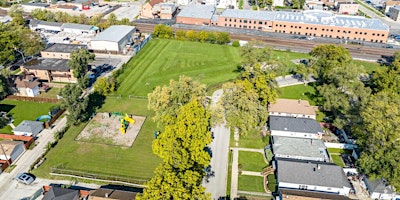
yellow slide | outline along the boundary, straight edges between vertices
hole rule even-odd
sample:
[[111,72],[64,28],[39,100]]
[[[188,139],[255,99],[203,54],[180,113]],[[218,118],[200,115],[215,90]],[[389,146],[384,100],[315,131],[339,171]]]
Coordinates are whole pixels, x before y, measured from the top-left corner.
[[130,118],[127,113],[123,119],[131,124],[134,124],[135,123],[134,119]]

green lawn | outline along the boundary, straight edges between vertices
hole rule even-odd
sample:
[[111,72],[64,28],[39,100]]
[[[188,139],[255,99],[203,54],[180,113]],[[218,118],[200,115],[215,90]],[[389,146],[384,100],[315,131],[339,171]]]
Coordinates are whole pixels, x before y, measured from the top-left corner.
[[46,92],[42,92],[42,93],[38,95],[38,97],[47,98],[57,98],[57,95],[60,93],[61,89],[62,88],[56,88],[54,87],[52,88]]
[[228,169],[227,182],[226,195],[229,196],[230,196],[231,185],[232,171],[232,164],[233,158],[232,151],[229,151]]
[[362,65],[364,68],[366,72],[370,74],[371,73],[380,67],[381,67],[379,63],[375,62],[369,62],[365,61],[353,60],[353,63],[357,65]]
[[[49,110],[53,106],[57,104],[47,103],[40,103],[24,101],[8,100],[6,99],[0,102],[0,111],[2,111],[6,112],[11,115],[14,119],[14,120],[13,124],[16,126],[21,122],[24,120],[34,120],[38,117],[42,115],[48,114]],[[12,129],[10,126],[6,126],[1,129],[0,128],[0,133],[6,133],[11,134]]]
[[329,153],[345,154],[352,154],[352,150],[345,149],[333,148],[329,148],[327,149]]
[[264,187],[264,179],[263,177],[255,176],[239,175],[238,180],[238,190],[244,191],[257,192],[265,192]]
[[[240,136],[238,144],[238,147],[249,148],[262,149],[267,145],[269,144],[269,140],[270,138],[269,136],[263,137],[265,136],[260,135],[260,131],[257,129],[253,129],[245,136]],[[233,131],[230,136],[230,146],[233,147],[237,147],[234,145],[236,145],[234,141],[234,136]]]
[[267,176],[268,184],[267,186],[269,190],[273,193],[276,192],[277,188],[277,182],[276,178],[274,174],[271,174]]
[[131,148],[91,143],[79,142],[74,140],[75,138],[83,128],[84,124],[77,127],[71,127],[57,145],[47,155],[46,161],[37,169],[32,172],[39,177],[49,177],[50,168],[56,166],[62,166],[68,169],[89,172],[99,174],[119,176],[130,178],[143,179],[148,179],[152,177],[155,168],[161,160],[153,153],[151,147],[154,137],[153,133],[156,128],[155,124],[151,119],[153,113],[147,110],[147,99],[111,98],[109,96],[100,111],[111,112],[122,112],[131,113],[137,115],[146,116],[147,118],[134,144]]
[[285,51],[281,51],[275,50],[274,53],[274,58],[280,61],[285,63],[287,67],[286,74],[289,74],[296,65],[292,60],[299,59],[309,59],[311,56],[308,54],[301,53],[295,52]]
[[240,151],[239,152],[239,165],[241,165],[241,170],[244,171],[249,171],[260,172],[269,164],[266,164],[261,153],[256,152]]
[[344,164],[340,156],[341,155],[333,155],[331,154],[332,159],[335,164],[339,166],[344,167]]
[[294,99],[300,99],[309,101],[310,105],[316,105],[317,102],[315,101],[316,89],[313,85],[314,84],[308,83],[310,84],[306,85],[303,84],[291,86],[279,88],[279,98]]
[[149,42],[139,54],[128,63],[128,67],[125,71],[119,78],[121,81],[117,94],[129,96],[127,95],[145,96],[152,91],[154,87],[168,84],[169,80],[173,79],[177,80],[180,75],[186,75],[205,84],[209,87],[236,78],[238,73],[235,71],[240,64],[241,60],[239,54],[239,49],[231,46],[186,41],[154,39]]

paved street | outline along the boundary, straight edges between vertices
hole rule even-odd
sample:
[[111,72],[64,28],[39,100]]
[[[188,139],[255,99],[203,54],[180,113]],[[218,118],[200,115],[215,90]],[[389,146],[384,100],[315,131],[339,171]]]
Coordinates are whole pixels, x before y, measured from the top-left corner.
[[[207,192],[211,193],[212,199],[217,199],[222,198],[226,196],[227,179],[228,171],[228,164],[230,133],[230,129],[226,127],[225,128],[224,124],[217,126],[213,127],[212,130],[214,138],[210,146],[212,154],[211,161],[211,175],[208,179],[208,182],[206,181],[203,182],[203,186],[205,187]],[[215,106],[216,103],[220,98],[222,94],[222,89],[215,91],[212,97],[212,106]]]
[[44,153],[46,145],[50,142],[54,141],[54,136],[53,138],[54,133],[62,129],[66,124],[66,119],[65,117],[56,121],[55,126],[51,129],[45,129],[40,133],[36,142],[36,147],[31,150],[27,150],[15,163],[12,163],[17,166],[9,173],[2,173],[0,176],[0,199],[8,199],[6,200],[14,199],[18,199],[24,196],[28,196],[34,193],[33,189],[28,192],[22,192],[18,189],[20,184],[17,184],[17,181],[12,179],[17,176],[16,175],[20,173],[27,172],[31,164]]

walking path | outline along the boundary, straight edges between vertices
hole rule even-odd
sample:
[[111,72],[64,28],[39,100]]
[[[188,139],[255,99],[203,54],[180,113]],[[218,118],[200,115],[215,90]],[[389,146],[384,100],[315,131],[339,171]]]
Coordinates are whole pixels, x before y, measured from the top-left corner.
[[272,195],[268,193],[256,192],[242,191],[238,191],[238,193],[244,195],[259,196],[267,196],[272,197]]
[[239,173],[238,164],[238,159],[239,153],[237,148],[231,148],[233,160],[232,161],[232,168],[231,173],[232,171],[231,181],[231,185],[230,198],[233,199],[237,198],[238,196],[238,171]]
[[242,171],[241,174],[244,175],[255,176],[264,177],[260,172],[248,171]]
[[236,149],[242,151],[256,152],[261,153],[262,153],[263,155],[264,151],[263,149],[259,149],[247,148],[235,147],[231,147],[231,149]]

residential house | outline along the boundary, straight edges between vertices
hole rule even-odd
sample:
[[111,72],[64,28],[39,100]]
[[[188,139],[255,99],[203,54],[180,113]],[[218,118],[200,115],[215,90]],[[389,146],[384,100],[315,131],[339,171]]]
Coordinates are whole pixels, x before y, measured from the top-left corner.
[[165,1],[163,0],[150,0],[145,4],[140,6],[140,18],[142,18],[153,19],[154,17],[153,13],[153,9],[156,4],[162,3]]
[[27,62],[21,67],[21,71],[28,75],[32,75],[36,77],[40,80],[51,82],[53,81],[58,82],[68,82],[73,83],[78,80],[73,76],[73,71],[67,64],[68,60],[64,59],[57,59],[41,58],[37,58],[31,60]]
[[394,200],[400,199],[400,194],[396,193],[394,188],[389,184],[389,182],[384,179],[377,179],[373,180],[368,178],[365,175],[363,178],[367,191],[369,192],[370,196],[371,199]]
[[36,121],[24,120],[16,127],[11,131],[15,134],[13,135],[19,135],[36,137],[43,129],[43,122]]
[[280,136],[291,137],[320,139],[323,135],[323,131],[319,123],[313,119],[303,118],[284,117],[280,116],[269,116],[269,129],[272,136]]
[[391,7],[389,9],[389,17],[393,20],[397,22],[399,21],[400,15],[399,16],[400,10],[400,6],[396,6],[398,5]]
[[137,193],[128,191],[117,190],[111,189],[101,188],[90,192],[88,200],[131,200],[135,199]]
[[70,53],[73,51],[80,49],[87,49],[87,46],[85,45],[71,44],[66,44],[56,43],[52,45],[41,51],[41,57],[46,58],[66,59],[70,59]]
[[165,3],[160,3],[155,5],[154,4],[152,15],[153,13],[153,18],[167,19],[171,19],[176,15],[178,8],[175,4]]
[[298,138],[290,137],[272,136],[271,139],[273,152],[276,159],[282,158],[286,158],[302,160],[316,161],[325,162],[330,162],[329,156],[327,152],[327,149],[322,140],[316,139],[312,139]]
[[53,186],[45,193],[42,199],[43,200],[78,200],[80,199],[79,192],[78,190],[68,189],[67,188],[55,187]]
[[25,150],[24,143],[21,141],[3,140],[1,141],[0,142],[0,160],[9,160],[11,163],[17,160],[17,159]]
[[275,103],[271,103],[268,107],[268,111],[270,116],[287,116],[301,118],[307,118],[316,119],[316,113],[314,107],[310,106],[309,102],[305,100],[280,99],[277,99]]
[[[323,196],[331,195],[347,197],[350,192],[351,186],[341,167],[331,163],[302,161],[286,159],[277,159],[276,163],[278,190],[284,197],[286,193],[293,191],[301,192],[306,191],[310,194],[318,195],[322,195],[322,199],[328,199]],[[333,199],[339,199],[338,197]]]
[[10,89],[13,93],[13,95],[20,96],[34,97],[40,94],[39,88],[40,88],[41,83],[33,76],[29,75],[25,76],[21,76],[17,75],[18,76],[12,76],[11,78],[12,86]]
[[349,1],[351,2],[338,2],[337,6],[338,8],[338,12],[341,14],[347,14],[354,15],[358,13],[359,8],[359,4],[355,2]]

